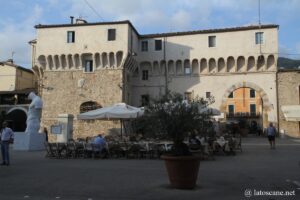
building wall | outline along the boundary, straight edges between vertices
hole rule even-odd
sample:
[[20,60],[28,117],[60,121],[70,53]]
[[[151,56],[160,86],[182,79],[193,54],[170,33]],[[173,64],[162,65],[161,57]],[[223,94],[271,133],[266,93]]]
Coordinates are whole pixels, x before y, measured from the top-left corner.
[[[234,105],[234,113],[250,113],[250,104],[255,104],[256,106],[255,114],[256,113],[260,113],[262,112],[261,107],[261,99],[260,95],[256,92],[255,91],[255,96],[254,98],[250,98],[250,89],[252,88],[239,88],[233,92],[233,97],[231,98],[228,97],[227,100],[227,105]],[[228,111],[228,106],[227,108],[227,113]]]
[[283,113],[281,109],[281,106],[286,105],[299,105],[300,103],[300,95],[299,91],[300,83],[300,70],[295,70],[293,71],[284,71],[278,72],[278,92],[279,114],[279,128],[280,130],[284,130],[287,135],[294,137],[300,137],[300,126],[299,122],[286,121],[284,117]]
[[[187,76],[173,77],[169,79],[169,89],[174,92],[178,92],[182,94],[186,92],[192,92],[194,96],[206,97],[206,92],[210,92],[215,99],[215,103],[212,104],[211,107],[225,113],[227,111],[222,108],[224,100],[227,100],[228,95],[228,91],[234,91],[233,86],[237,86],[244,87],[244,85],[253,85],[255,90],[257,91],[259,95],[264,94],[263,98],[265,111],[264,122],[264,126],[266,127],[269,121],[277,122],[277,113],[276,109],[277,105],[276,94],[276,72],[259,72],[261,73],[233,74],[213,75]],[[142,81],[140,76],[136,76],[135,78],[132,78],[132,84],[133,98],[131,103],[135,106],[141,106],[141,95],[148,94],[152,98],[158,98],[160,94],[164,94],[164,77],[152,76],[149,81]]]
[[16,73],[17,75],[16,90],[20,90],[30,88],[35,88],[35,77],[33,73],[29,73],[29,72],[18,69],[17,69]]
[[4,65],[5,66],[0,66],[0,83],[1,81],[0,87],[0,91],[12,91],[16,89],[16,68],[10,66]]
[[[58,114],[68,113],[75,116],[74,125],[74,130],[73,134],[74,138],[81,137],[93,136],[103,131],[107,134],[110,128],[120,128],[119,122],[95,120],[83,121],[76,120],[76,116],[80,113],[80,105],[85,102],[90,101],[96,102],[104,107],[112,105],[121,102],[122,98],[122,92],[119,86],[121,84],[122,76],[122,70],[107,70],[98,70],[93,73],[86,74],[81,71],[46,71],[44,75],[44,85],[49,89],[43,89],[42,98],[44,105],[42,116],[42,126],[48,127],[48,131],[51,125],[57,123]],[[81,88],[79,82],[79,81],[84,82]]]

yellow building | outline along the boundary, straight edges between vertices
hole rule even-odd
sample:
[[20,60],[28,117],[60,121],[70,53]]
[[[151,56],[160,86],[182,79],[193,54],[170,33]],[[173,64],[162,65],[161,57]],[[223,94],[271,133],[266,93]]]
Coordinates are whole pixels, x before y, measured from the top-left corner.
[[27,111],[29,103],[27,96],[30,91],[35,91],[36,85],[36,81],[35,76],[32,70],[14,64],[13,60],[9,60],[4,62],[0,62],[0,109],[1,115],[5,115],[5,119],[10,123],[10,127],[15,131],[24,131],[26,127]]

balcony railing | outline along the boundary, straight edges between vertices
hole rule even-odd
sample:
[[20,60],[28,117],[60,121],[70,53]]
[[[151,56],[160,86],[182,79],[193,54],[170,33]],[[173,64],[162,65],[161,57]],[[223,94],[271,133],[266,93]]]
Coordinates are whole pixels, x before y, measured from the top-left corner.
[[261,117],[261,114],[258,112],[237,112],[235,113],[226,113],[226,118],[257,118]]

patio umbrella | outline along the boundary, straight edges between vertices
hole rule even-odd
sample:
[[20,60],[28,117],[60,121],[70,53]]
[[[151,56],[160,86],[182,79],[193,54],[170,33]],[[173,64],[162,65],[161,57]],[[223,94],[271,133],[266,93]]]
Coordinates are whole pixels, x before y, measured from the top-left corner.
[[94,110],[79,114],[76,119],[83,120],[89,120],[100,119],[113,120],[117,120],[115,119],[121,120],[121,138],[122,136],[122,124],[123,124],[122,120],[125,119],[131,119],[136,118],[143,115],[144,113],[144,109],[131,106],[124,103],[117,103],[115,105]]

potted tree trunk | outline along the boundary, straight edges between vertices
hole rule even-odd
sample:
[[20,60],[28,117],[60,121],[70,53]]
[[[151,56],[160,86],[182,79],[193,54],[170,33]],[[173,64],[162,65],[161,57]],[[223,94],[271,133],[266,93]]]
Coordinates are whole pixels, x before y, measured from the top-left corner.
[[161,157],[165,162],[166,167],[169,177],[170,182],[172,187],[182,189],[193,189],[196,185],[200,163],[200,157],[192,155],[189,150],[188,145],[183,141],[192,133],[199,132],[208,128],[210,115],[206,108],[209,104],[213,102],[213,98],[206,100],[197,97],[189,102],[183,99],[182,95],[178,94],[169,94],[158,100],[155,100],[146,108],[145,115],[147,123],[151,130],[156,132],[157,135],[173,141],[173,145],[172,149]]

